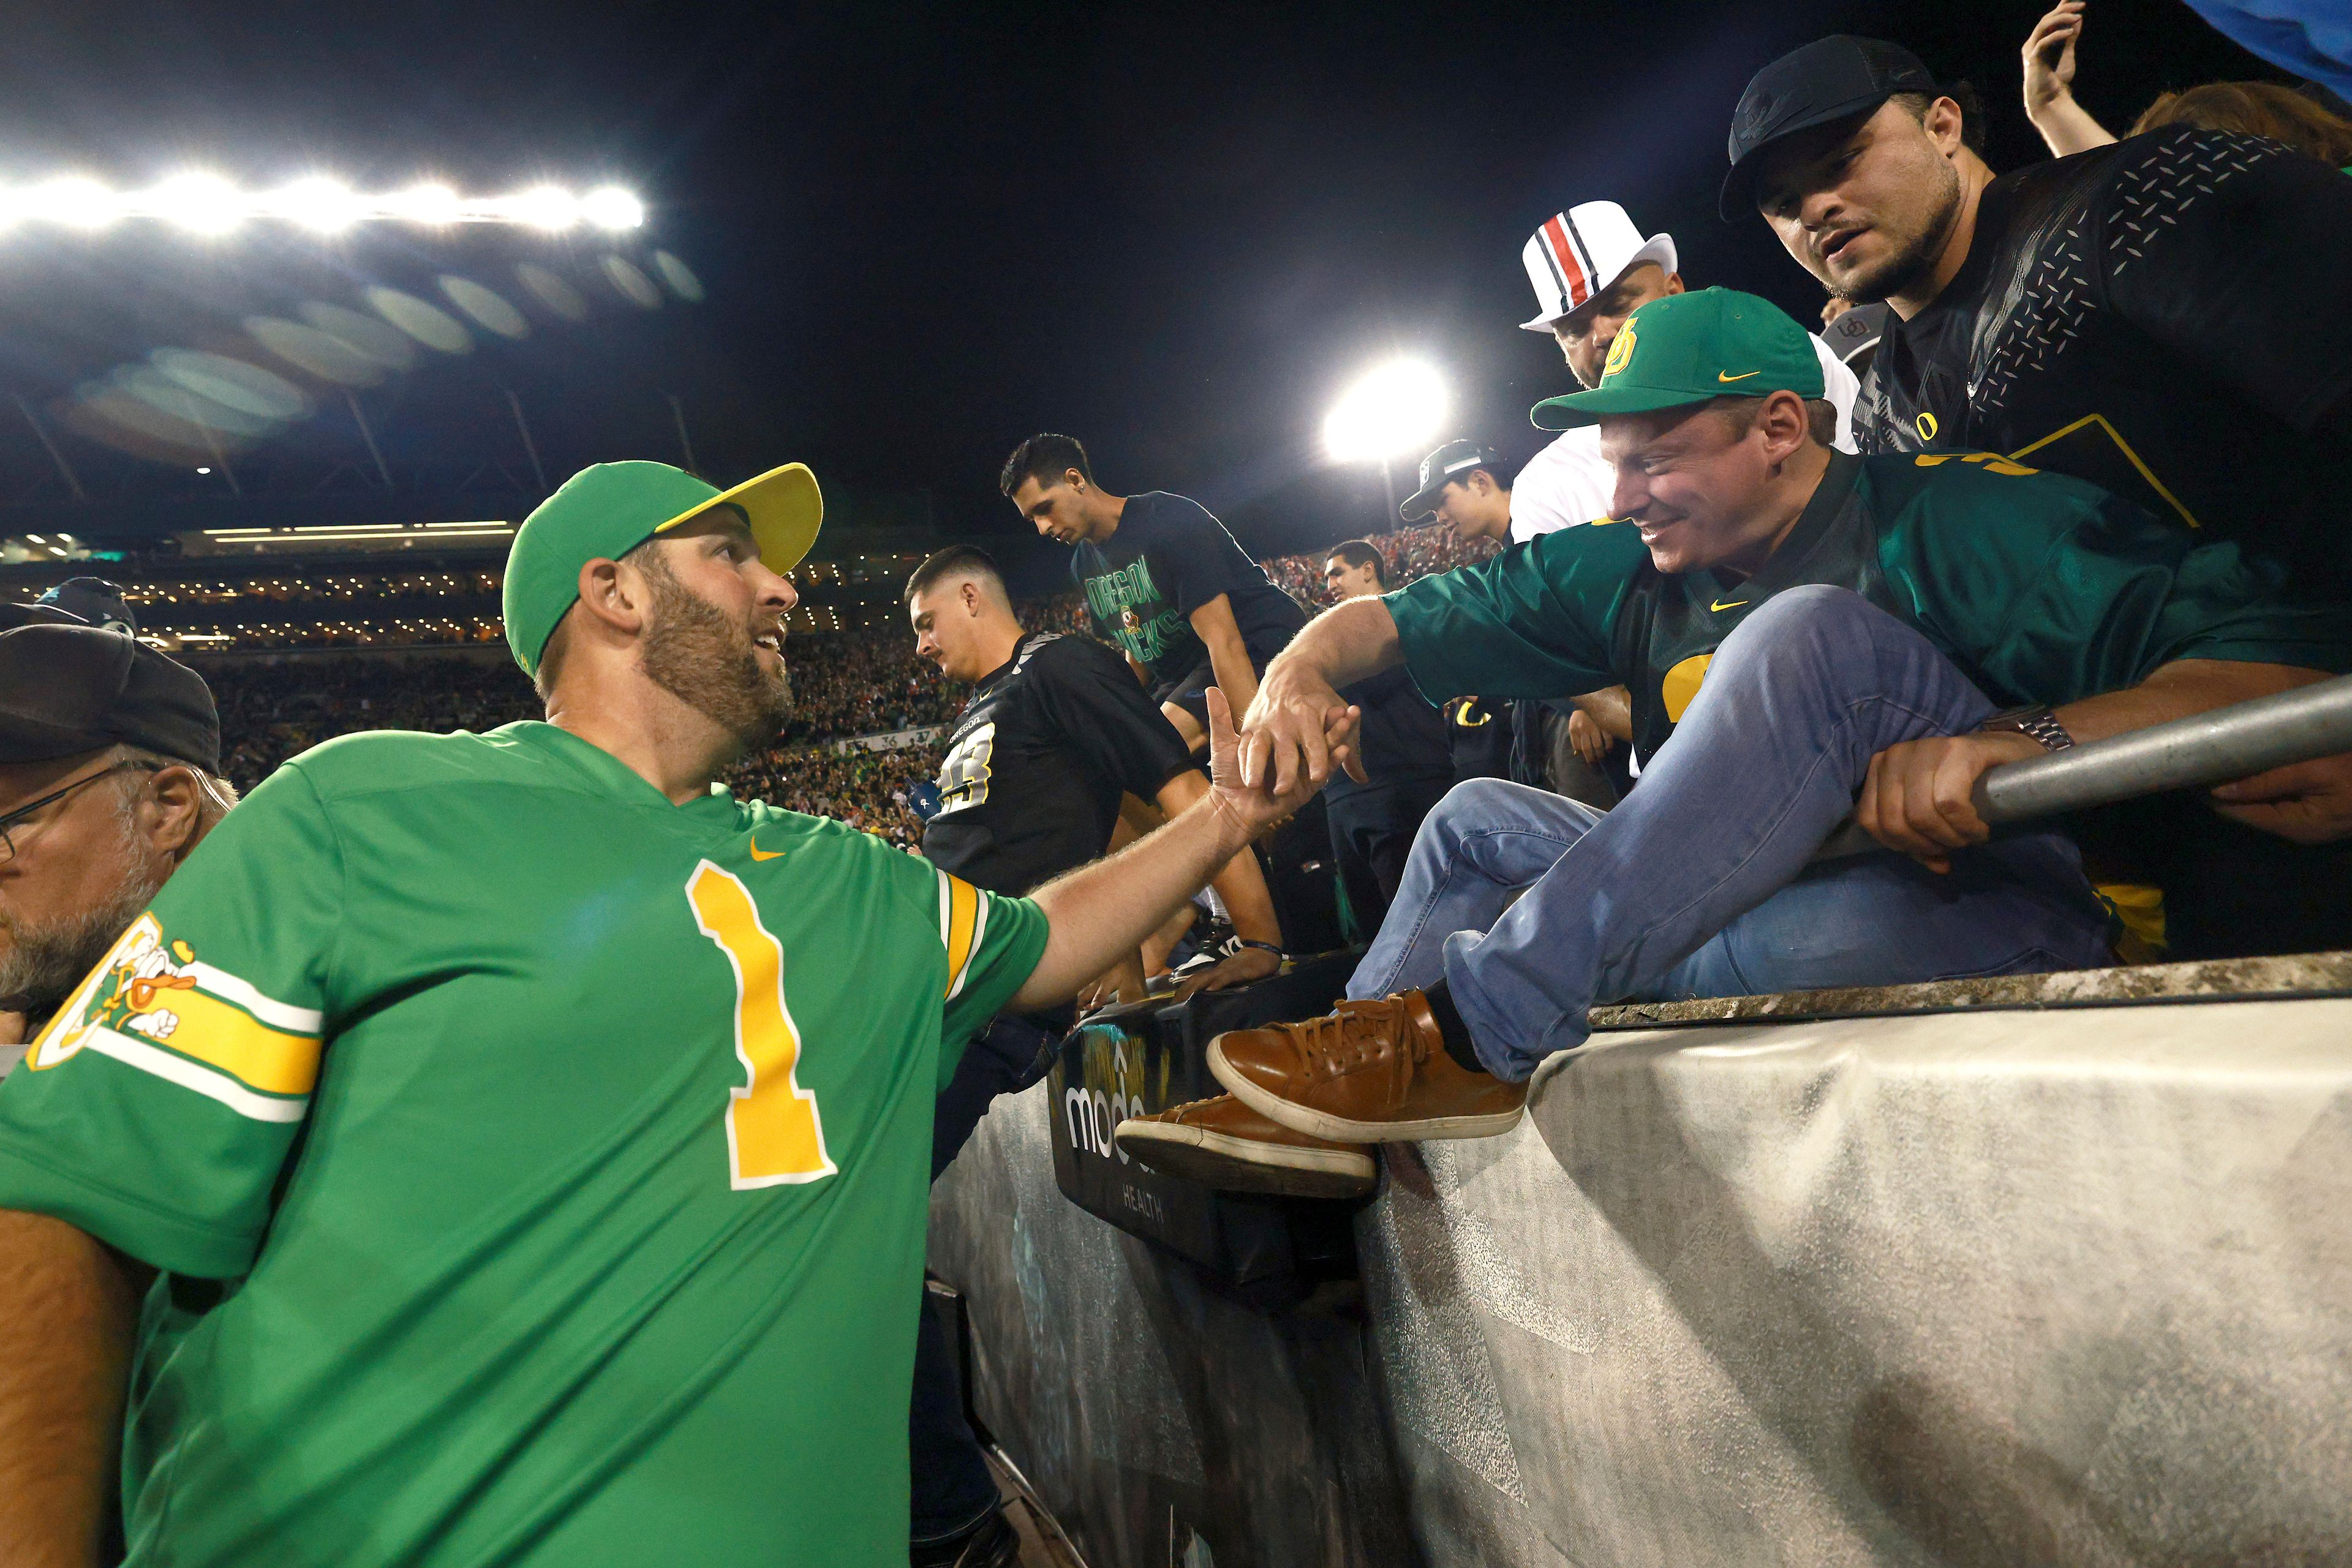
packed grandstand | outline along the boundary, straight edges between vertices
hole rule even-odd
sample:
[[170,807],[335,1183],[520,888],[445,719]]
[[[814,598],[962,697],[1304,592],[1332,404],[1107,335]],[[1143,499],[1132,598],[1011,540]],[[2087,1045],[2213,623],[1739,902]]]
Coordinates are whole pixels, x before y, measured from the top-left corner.
[[[340,632],[331,600],[279,600],[287,635],[241,637],[238,655],[195,658],[220,704],[226,776],[247,790],[289,758],[337,735],[365,730],[482,731],[541,714],[540,700],[498,643],[436,641],[434,633]],[[912,639],[891,620],[861,628],[804,633],[790,645],[796,711],[780,743],[739,763],[729,780],[735,792],[801,812],[829,816],[910,848],[919,843],[922,825],[908,805],[908,786],[936,774],[940,756],[936,740],[919,737],[887,749],[866,749],[846,742],[942,725],[953,719],[962,697],[913,653]],[[1491,543],[1457,539],[1443,528],[1423,528],[1377,538],[1399,584],[1491,553]],[[464,614],[478,614],[496,602],[498,573],[478,569],[415,574],[413,620],[421,626],[459,626],[457,616],[432,607],[436,596],[464,595]],[[237,578],[226,572],[205,595],[125,584],[146,629],[169,635],[179,626],[182,605],[219,605]],[[1325,603],[1320,553],[1269,559],[1265,568],[1288,593],[1308,605]],[[1091,636],[1081,601],[1074,594],[1031,599],[1022,605],[1024,623],[1033,627]],[[848,575],[838,563],[816,563],[802,574],[839,581]],[[252,574],[264,587],[289,574],[282,565]],[[298,657],[260,651],[278,645],[301,650]],[[383,649],[414,646],[415,652],[387,656]],[[316,584],[331,592],[332,579],[321,574]]]

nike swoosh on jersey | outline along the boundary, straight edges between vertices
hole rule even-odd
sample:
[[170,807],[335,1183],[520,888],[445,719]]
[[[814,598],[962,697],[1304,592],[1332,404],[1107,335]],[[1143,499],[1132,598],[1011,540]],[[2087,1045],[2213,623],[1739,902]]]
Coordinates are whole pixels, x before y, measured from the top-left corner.
[[1712,602],[1710,606],[1713,611],[1718,612],[1746,605],[1749,601],[1743,601],[1719,602]]
[[1727,384],[1751,377],[1761,374],[1760,370],[1756,372],[1743,373],[1738,375],[1731,375],[1718,371],[1718,382]]
[[756,845],[756,837],[750,842],[749,853],[755,861],[763,861],[782,857],[787,851],[763,851]]

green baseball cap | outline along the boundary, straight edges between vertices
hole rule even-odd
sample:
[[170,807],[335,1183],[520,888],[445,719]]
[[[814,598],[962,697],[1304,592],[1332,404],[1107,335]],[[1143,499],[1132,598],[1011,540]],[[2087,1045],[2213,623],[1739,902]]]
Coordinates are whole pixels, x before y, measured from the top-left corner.
[[1529,418],[1539,428],[1563,430],[1592,424],[1610,415],[1645,413],[1732,395],[1763,396],[1785,389],[1810,400],[1825,397],[1824,376],[1810,334],[1779,308],[1753,294],[1716,287],[1657,299],[1643,306],[1621,326],[1610,347],[1600,384],[1592,389],[1544,400],[1532,408]]
[[811,469],[799,462],[780,467],[724,491],[677,468],[648,460],[598,464],[578,472],[530,514],[516,534],[506,567],[503,593],[504,628],[511,651],[525,674],[534,676],[549,638],[577,596],[580,571],[591,559],[616,559],[650,538],[687,523],[719,506],[730,507],[748,523],[764,564],[780,574],[798,564],[811,549],[823,521],[823,497]]

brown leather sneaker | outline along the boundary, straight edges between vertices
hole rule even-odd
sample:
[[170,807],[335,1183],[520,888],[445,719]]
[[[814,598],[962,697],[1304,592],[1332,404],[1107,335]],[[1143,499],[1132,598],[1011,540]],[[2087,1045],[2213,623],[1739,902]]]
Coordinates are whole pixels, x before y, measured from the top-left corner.
[[1349,1198],[1370,1194],[1376,1184],[1375,1163],[1366,1149],[1307,1136],[1265,1119],[1228,1094],[1121,1121],[1113,1133],[1118,1150],[1153,1170],[1191,1180],[1218,1190],[1297,1197]]
[[1424,996],[1417,990],[1378,1000],[1342,1003],[1335,1013],[1310,1020],[1223,1034],[1211,1040],[1207,1058],[1214,1077],[1249,1108],[1294,1131],[1345,1142],[1466,1139],[1500,1134],[1516,1125],[1524,1113],[1527,1088],[1463,1068],[1448,1055]]

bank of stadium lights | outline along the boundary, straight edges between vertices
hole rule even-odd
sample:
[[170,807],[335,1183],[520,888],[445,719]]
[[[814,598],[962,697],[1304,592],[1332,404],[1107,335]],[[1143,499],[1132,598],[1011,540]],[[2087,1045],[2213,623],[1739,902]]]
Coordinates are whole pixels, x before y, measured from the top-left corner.
[[269,190],[243,190],[218,174],[185,173],[140,189],[116,190],[86,177],[68,176],[0,191],[0,227],[32,222],[90,233],[127,219],[153,219],[198,236],[221,237],[254,221],[278,221],[320,233],[338,233],[362,223],[389,221],[428,226],[479,223],[514,225],[558,234],[584,226],[612,233],[642,226],[646,210],[637,195],[614,184],[579,192],[547,183],[508,195],[465,196],[447,185],[428,182],[382,194],[365,194],[330,177],[313,176]]
[[1449,397],[1444,380],[1431,365],[1413,360],[1397,360],[1373,369],[1353,383],[1328,413],[1322,428],[1326,448],[1334,461],[1387,460],[1400,457],[1417,457],[1431,446],[1447,413]]

